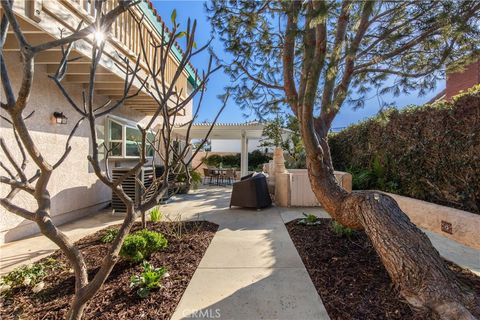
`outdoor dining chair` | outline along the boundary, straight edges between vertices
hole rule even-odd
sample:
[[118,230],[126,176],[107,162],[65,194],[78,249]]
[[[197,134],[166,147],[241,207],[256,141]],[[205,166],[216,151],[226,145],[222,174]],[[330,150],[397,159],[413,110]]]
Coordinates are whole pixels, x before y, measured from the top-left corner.
[[230,168],[232,169],[227,169],[224,174],[224,177],[222,177],[226,180],[227,184],[233,184],[233,183],[236,179],[236,172],[234,168]]

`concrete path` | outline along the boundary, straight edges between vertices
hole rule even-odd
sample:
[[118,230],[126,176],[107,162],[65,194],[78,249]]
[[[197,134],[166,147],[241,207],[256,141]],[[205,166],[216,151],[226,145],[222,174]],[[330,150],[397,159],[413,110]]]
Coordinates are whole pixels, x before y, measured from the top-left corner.
[[[195,318],[199,319],[242,319],[246,320],[257,319],[329,319],[326,311],[287,231],[281,212],[287,218],[291,216],[286,210],[271,208],[260,211],[236,209],[228,209],[228,198],[221,202],[216,202],[220,207],[212,211],[200,213],[200,219],[205,219],[216,223],[220,226],[187,288],[171,320]],[[190,210],[185,208],[182,213],[187,216]]]
[[[45,236],[39,234],[28,238],[7,243],[0,246],[0,274],[4,274],[21,265],[29,264],[39,260],[58,250],[57,246]],[[112,210],[104,210],[78,220],[60,226],[59,229],[70,237],[74,242],[88,235],[96,232],[110,225],[118,224],[122,222],[123,218],[122,214],[112,214]]]

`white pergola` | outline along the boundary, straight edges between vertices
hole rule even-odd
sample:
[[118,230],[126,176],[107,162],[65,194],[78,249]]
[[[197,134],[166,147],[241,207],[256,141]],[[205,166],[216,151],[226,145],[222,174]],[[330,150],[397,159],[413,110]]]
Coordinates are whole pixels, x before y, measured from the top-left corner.
[[[237,140],[241,140],[241,176],[248,174],[248,143],[249,139],[261,139],[265,124],[257,122],[248,122],[246,123],[219,123],[214,125],[208,139]],[[197,124],[193,124],[191,128],[189,138],[192,139],[204,139],[207,135],[212,125],[211,123],[199,123]],[[184,137],[186,136],[188,127],[186,126],[179,126],[174,129],[176,133]]]

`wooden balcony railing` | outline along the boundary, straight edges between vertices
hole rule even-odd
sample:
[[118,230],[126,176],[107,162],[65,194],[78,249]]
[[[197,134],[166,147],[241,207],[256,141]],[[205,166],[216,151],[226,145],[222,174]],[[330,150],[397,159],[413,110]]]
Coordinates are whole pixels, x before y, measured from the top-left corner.
[[[120,61],[118,54],[128,57],[133,60],[140,56],[141,74],[148,75],[147,62],[153,66],[154,52],[154,43],[160,43],[162,23],[145,1],[141,2],[129,12],[124,13],[117,18],[109,32],[109,40],[105,47],[105,52],[97,72],[95,91],[114,100],[123,96],[123,71],[117,66]],[[91,0],[15,0],[14,9],[19,18],[19,22],[27,39],[33,46],[60,37],[63,30],[73,32],[82,20],[86,23],[94,22],[95,10]],[[92,38],[75,44],[73,55],[81,59],[73,61],[67,71],[66,81],[81,85],[88,84],[90,45]],[[124,105],[143,113],[152,115],[158,107],[153,99],[145,89],[141,94],[127,101]],[[61,55],[59,47],[43,53],[36,58],[35,64],[42,64],[46,66],[46,73],[53,74],[57,70]],[[165,70],[165,80],[167,87],[170,86],[179,64],[181,53],[178,48],[173,48],[169,54]],[[194,69],[189,65],[183,71],[175,85],[177,92],[181,91],[184,98],[187,94],[188,82],[196,78]],[[7,51],[19,51],[18,43],[10,30],[2,50]],[[114,8],[118,0],[107,0],[104,10],[108,11]],[[145,16],[139,29],[132,13],[138,19],[144,14]],[[142,52],[140,37],[143,37],[146,54],[146,59]],[[179,115],[185,114],[186,110],[180,110]]]
[[[123,54],[132,58],[140,56],[143,58],[140,36],[142,36],[148,62],[153,66],[154,52],[154,47],[152,43],[160,43],[161,35],[148,19],[143,19],[140,31],[130,12],[124,12],[115,21],[110,31],[110,36],[112,44],[118,47],[119,51]],[[86,20],[93,22],[95,15],[95,9],[92,4],[92,0],[58,0],[66,3]],[[167,85],[171,84],[175,73],[178,67],[178,61],[174,56],[172,52],[169,56],[166,67],[165,74]],[[181,77],[177,80],[176,86],[178,91],[182,90],[184,96],[186,96],[188,76],[186,70]],[[106,13],[117,5],[118,0],[107,0],[104,9]],[[132,12],[138,20],[142,14],[141,10],[138,6],[133,8]],[[157,61],[156,65],[158,66],[160,61],[160,54],[157,53]],[[144,60],[141,65],[146,72],[147,68]],[[154,39],[147,39],[150,34]]]

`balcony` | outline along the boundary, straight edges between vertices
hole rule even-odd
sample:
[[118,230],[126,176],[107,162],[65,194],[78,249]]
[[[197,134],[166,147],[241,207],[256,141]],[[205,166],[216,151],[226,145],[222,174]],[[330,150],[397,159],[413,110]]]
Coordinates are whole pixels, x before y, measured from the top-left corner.
[[[135,58],[141,55],[141,46],[140,37],[144,37],[148,63],[152,64],[154,57],[154,48],[151,42],[145,39],[149,33],[153,36],[155,41],[159,42],[163,23],[150,3],[143,1],[130,11],[124,13],[118,17],[112,26],[102,59],[97,70],[95,93],[114,100],[122,97],[124,86],[124,74],[118,65],[122,63],[120,57],[128,57],[134,64]],[[74,31],[82,20],[86,23],[93,23],[95,14],[95,9],[90,0],[16,0],[14,4],[14,10],[27,39],[33,45],[60,38],[62,29],[64,37]],[[68,71],[64,81],[72,85],[85,86],[89,81],[90,56],[92,39],[76,41],[70,57],[79,59],[69,63]],[[124,103],[127,107],[150,116],[157,109],[157,105],[145,88],[138,95]],[[62,55],[61,48],[56,48],[39,54],[35,61],[35,65],[45,65],[47,74],[55,74]],[[182,93],[183,98],[188,94],[188,84],[195,86],[195,71],[191,65],[187,65],[176,84],[176,90]],[[170,53],[166,68],[166,81],[168,87],[178,67],[182,53],[179,47],[175,45]],[[3,51],[19,51],[18,43],[10,30]],[[116,6],[117,0],[107,0],[104,11],[109,11]],[[140,63],[141,69],[139,73],[141,77],[147,75],[147,64],[143,59]],[[132,15],[139,19],[144,14],[140,31]],[[136,92],[140,86],[139,81],[135,81],[131,92]],[[185,114],[183,109],[178,115]],[[147,86],[152,85],[151,81]]]

